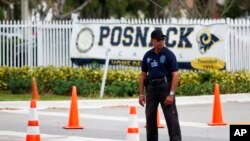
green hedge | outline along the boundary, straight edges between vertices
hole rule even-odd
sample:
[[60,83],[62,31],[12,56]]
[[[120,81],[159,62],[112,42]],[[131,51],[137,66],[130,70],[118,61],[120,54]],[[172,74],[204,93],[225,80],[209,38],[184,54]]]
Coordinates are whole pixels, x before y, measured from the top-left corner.
[[[73,85],[77,86],[79,95],[87,97],[92,97],[99,96],[99,93],[101,85],[103,70],[99,69],[80,68],[64,67],[58,67],[48,66],[46,67],[36,67],[32,68],[26,67],[17,68],[13,67],[0,67],[0,91],[4,91],[9,90],[14,94],[19,93],[27,93],[31,92],[31,83],[32,77],[35,77],[37,81],[39,92],[41,94],[49,93],[53,94],[66,95],[71,95],[71,89]],[[215,83],[218,83],[222,94],[233,93],[250,93],[250,72],[244,71],[235,72],[221,71],[209,71],[185,72],[179,71],[179,82],[177,91],[177,95],[202,95],[213,94],[213,88]],[[105,96],[116,97],[134,96],[138,94],[138,79],[141,71],[127,70],[109,70],[107,77],[105,91]]]

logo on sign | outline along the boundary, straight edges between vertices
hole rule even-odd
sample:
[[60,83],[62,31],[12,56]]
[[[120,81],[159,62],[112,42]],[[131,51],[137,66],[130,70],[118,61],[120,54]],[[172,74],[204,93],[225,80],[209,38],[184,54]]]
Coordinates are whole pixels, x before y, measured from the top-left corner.
[[94,42],[94,35],[92,30],[88,28],[84,28],[77,34],[76,43],[76,47],[79,52],[84,53],[88,52],[93,46]]
[[198,32],[197,36],[196,40],[197,38],[197,41],[200,53],[203,54],[204,54],[216,43],[220,41],[220,39],[213,34],[211,33],[210,32],[207,28],[205,28]]

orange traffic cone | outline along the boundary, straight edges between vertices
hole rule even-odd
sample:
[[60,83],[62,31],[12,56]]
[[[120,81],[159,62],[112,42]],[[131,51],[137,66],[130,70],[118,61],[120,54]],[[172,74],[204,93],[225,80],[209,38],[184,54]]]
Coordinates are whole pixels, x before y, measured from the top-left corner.
[[160,114],[158,109],[157,112],[157,127],[160,128],[164,128],[164,124],[163,126],[160,122]]
[[[164,128],[164,124],[163,126],[160,122],[160,117],[159,108],[157,111],[157,127],[160,128]],[[145,126],[146,128],[146,125]]]
[[214,98],[213,111],[212,122],[208,123],[208,124],[212,126],[223,125],[227,125],[225,124],[227,123],[223,122],[222,111],[220,99],[220,92],[219,85],[217,84],[215,84],[214,93]]
[[27,130],[26,141],[40,141],[40,137],[39,124],[36,108],[36,100],[31,100],[30,108],[30,112],[28,122],[28,126]]
[[83,129],[83,127],[80,127],[79,122],[78,110],[77,99],[77,91],[76,86],[73,86],[72,89],[72,95],[71,100],[70,113],[69,115],[68,126],[64,126],[63,128],[68,129]]
[[130,109],[129,125],[127,131],[127,141],[139,141],[139,131],[137,117],[136,107],[135,106],[131,106]]
[[32,81],[32,99],[39,100],[40,99],[37,86],[36,80],[33,76]]

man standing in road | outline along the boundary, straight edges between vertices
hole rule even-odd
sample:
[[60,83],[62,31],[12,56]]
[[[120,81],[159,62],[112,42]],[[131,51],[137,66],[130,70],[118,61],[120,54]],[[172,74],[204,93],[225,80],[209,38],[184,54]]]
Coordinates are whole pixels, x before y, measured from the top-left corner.
[[[175,92],[178,82],[178,66],[177,62],[176,57],[168,48],[164,47],[164,43],[165,37],[160,29],[155,29],[151,34],[151,41],[153,48],[148,51],[144,56],[141,65],[141,69],[142,71],[139,80],[139,102],[142,106],[146,105],[146,109],[145,114],[146,112],[147,136],[147,141],[158,141],[157,115],[157,111],[159,103],[160,103],[163,111],[166,122],[168,127],[168,131],[170,139],[170,141],[181,141],[181,132],[179,123],[178,114],[175,102]],[[145,99],[144,92],[144,83],[147,78],[148,87],[146,85],[147,94]]]

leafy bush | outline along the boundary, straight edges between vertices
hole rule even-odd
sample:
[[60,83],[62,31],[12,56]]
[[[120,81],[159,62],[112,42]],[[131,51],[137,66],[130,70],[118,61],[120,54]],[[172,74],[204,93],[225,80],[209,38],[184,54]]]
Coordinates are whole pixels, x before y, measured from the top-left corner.
[[0,80],[0,90],[7,90],[7,83],[4,82]]
[[57,79],[53,80],[50,84],[52,88],[51,87],[52,93],[56,94],[65,95],[69,95],[71,94],[72,86],[76,86],[77,87],[77,91],[78,95],[84,96],[87,97],[93,95],[95,95],[99,92],[96,90],[99,90],[100,86],[99,84],[95,83],[88,82],[86,79],[82,79],[72,78],[68,80]]
[[87,81],[89,80],[83,79],[76,79],[74,80],[70,80],[72,81],[72,85],[76,86],[78,90],[78,94],[85,97],[93,97],[98,95],[99,94],[100,84],[101,83],[91,82]]
[[106,86],[105,93],[108,96],[116,96],[120,97],[129,96],[133,96],[134,94],[138,94],[138,84],[135,82],[115,82],[110,85]]
[[62,94],[60,95],[65,94],[63,95],[68,94],[66,95],[70,94],[72,85],[72,82],[70,82],[60,79],[56,79],[55,81],[54,79],[52,83],[51,81],[51,85],[52,89],[51,87],[52,93],[58,94]]
[[[25,67],[17,68],[16,67],[12,68],[11,68],[4,66],[5,67],[0,67],[0,78],[2,82],[3,80],[3,85],[6,85],[7,83],[7,89],[9,89],[13,94],[22,93],[26,93],[31,91],[31,77],[30,68],[26,66]],[[6,89],[6,86],[5,87]]]
[[[84,67],[83,68],[61,67],[48,66],[46,67],[33,67],[35,68],[24,67],[18,68],[6,67],[2,66],[4,67],[0,67],[0,90],[8,89],[15,93],[19,92],[22,93],[31,89],[31,78],[36,77],[39,93],[48,93],[64,95],[70,95],[73,84],[77,87],[78,94],[85,97],[91,97],[98,96],[99,94],[103,71],[102,69],[92,69]],[[222,94],[233,93],[250,93],[250,72],[244,71],[234,72],[230,72],[223,70],[225,71],[184,71],[186,72],[180,71],[179,74],[179,81],[177,91],[177,95],[196,95],[213,94],[213,88],[216,83],[220,84],[220,89]],[[138,79],[141,71],[129,70],[109,70],[107,75],[105,91],[105,96],[120,97],[129,96],[133,96],[138,94]]]
[[200,82],[200,77],[198,73],[194,72],[180,72],[179,75],[179,86],[180,86],[192,83],[197,84],[201,83]]
[[32,82],[31,80],[33,79],[29,78],[28,78],[24,76],[17,75],[12,77],[11,78],[9,81],[8,85],[12,93],[15,94],[26,93],[31,91]]

